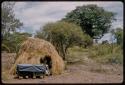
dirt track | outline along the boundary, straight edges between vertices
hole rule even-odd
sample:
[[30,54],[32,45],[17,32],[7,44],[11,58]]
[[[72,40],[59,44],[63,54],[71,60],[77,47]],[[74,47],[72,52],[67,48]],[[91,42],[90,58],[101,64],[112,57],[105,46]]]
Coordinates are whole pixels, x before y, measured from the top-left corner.
[[[12,83],[121,83],[123,79],[122,67],[116,66],[118,67],[115,67],[108,65],[102,67],[107,67],[104,69],[107,69],[106,72],[96,71],[91,71],[91,67],[86,65],[82,65],[78,64],[79,65],[73,64],[75,65],[70,65],[66,68],[68,68],[67,71],[66,69],[64,73],[60,75],[50,76],[46,76],[45,78],[41,79],[10,79],[7,81],[5,82]],[[109,68],[111,69],[108,69]]]

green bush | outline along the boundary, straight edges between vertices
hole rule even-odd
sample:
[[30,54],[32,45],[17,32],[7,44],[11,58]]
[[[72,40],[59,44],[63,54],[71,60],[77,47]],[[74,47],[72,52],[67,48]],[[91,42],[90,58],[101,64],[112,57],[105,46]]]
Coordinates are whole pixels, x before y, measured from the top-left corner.
[[89,57],[94,59],[98,61],[98,62],[105,63],[112,63],[119,64],[123,64],[123,52],[122,48],[118,45],[114,44],[115,45],[109,44],[99,44],[101,45],[91,46],[93,47],[89,48],[90,50]]
[[66,60],[68,64],[75,64],[78,63],[76,64],[80,63],[84,63],[84,57],[86,57],[86,53],[88,53],[88,49],[83,48],[78,46],[74,46],[70,48],[69,47],[68,52],[66,56]]
[[108,59],[107,63],[114,63],[119,64],[123,64],[123,55],[118,53],[113,53],[115,54],[110,55],[107,57]]

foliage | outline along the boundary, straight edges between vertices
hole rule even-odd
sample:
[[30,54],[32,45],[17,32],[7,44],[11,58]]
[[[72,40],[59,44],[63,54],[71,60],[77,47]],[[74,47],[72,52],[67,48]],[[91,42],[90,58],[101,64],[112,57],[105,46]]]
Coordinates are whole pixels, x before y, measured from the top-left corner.
[[11,32],[15,32],[17,28],[19,28],[24,24],[20,22],[19,19],[15,18],[14,11],[13,13],[13,8],[15,3],[11,2],[8,2],[6,1],[2,3],[2,12],[1,16],[2,20],[2,37],[7,36],[9,36],[10,31]]
[[104,40],[103,42],[102,40],[102,44],[108,44],[109,43],[108,40]]
[[31,37],[31,34],[27,33],[23,33],[15,32],[11,34],[8,35],[10,36],[4,36],[3,40],[2,41],[2,50],[10,52],[18,52],[20,45],[24,40],[26,40],[27,37]]
[[119,28],[116,28],[116,30],[114,34],[115,34],[115,38],[117,39],[117,44],[124,46],[122,45],[123,43],[123,29]]
[[87,5],[79,6],[75,9],[68,13],[62,20],[63,21],[73,22],[81,27],[83,31],[84,32],[88,34],[93,38],[100,38],[102,37],[105,32],[106,34],[109,29],[113,20],[115,20],[114,17],[115,13],[104,10],[102,7],[97,7],[99,6],[95,5],[90,4],[92,5]]
[[115,44],[113,46],[113,52],[112,49],[112,45],[110,44],[102,44],[94,46],[88,49],[90,49],[89,57],[94,59],[98,61],[98,62],[105,63],[111,63],[122,64],[123,62],[123,49],[121,49],[121,47],[119,45]]
[[81,64],[85,63],[85,62],[84,58],[88,55],[85,54],[88,52],[87,48],[83,48],[78,46],[74,46],[69,48],[68,47],[68,51],[66,57],[67,64],[80,64],[81,62]]
[[84,35],[84,46],[85,48],[92,45],[93,43],[92,39],[89,35],[85,34]]
[[76,45],[80,45],[80,46],[84,45],[85,42],[86,45],[90,45],[90,42],[88,41],[92,41],[90,37],[82,32],[81,28],[78,26],[74,24],[65,22],[58,22],[54,23],[50,23],[46,24],[43,28],[43,31],[42,28],[39,32],[38,30],[36,37],[43,38],[49,41],[54,45],[61,56],[65,59],[65,55],[67,51],[68,48],[73,46]]
[[27,34],[29,33],[20,33],[16,32],[18,28],[19,29],[22,25],[23,27],[23,23],[21,22],[20,21],[20,20],[16,18],[14,12],[13,8],[15,4],[14,2],[10,2],[6,1],[2,3],[2,15],[1,13],[2,21],[2,50],[10,52],[17,52],[19,48],[19,43],[21,43],[27,36],[31,36],[29,35]]

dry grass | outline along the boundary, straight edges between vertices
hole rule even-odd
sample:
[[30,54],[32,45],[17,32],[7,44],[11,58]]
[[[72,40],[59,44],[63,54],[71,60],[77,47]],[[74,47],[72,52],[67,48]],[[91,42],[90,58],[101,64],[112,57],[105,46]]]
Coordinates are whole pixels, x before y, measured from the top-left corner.
[[15,63],[12,68],[11,67],[10,73],[15,73],[16,68],[15,70],[17,64],[40,64],[40,60],[42,57],[42,59],[46,56],[44,55],[49,55],[50,59],[51,57],[52,65],[52,70],[51,68],[52,74],[59,74],[63,72],[64,68],[64,62],[61,57],[60,57],[55,49],[55,48],[52,44],[47,41],[41,39],[35,38],[29,38],[23,43],[22,44],[18,54],[18,57]]
[[89,57],[96,60],[98,62],[103,63],[106,64],[104,63],[115,64],[123,64],[123,50],[119,45],[113,44],[115,45],[107,44],[99,44],[101,45],[93,46],[90,48]]
[[17,53],[8,53],[2,52],[1,61],[2,59],[1,65],[2,63],[1,72],[2,70],[1,75],[2,81],[8,80],[10,76],[9,74],[8,74],[10,69],[13,65],[15,60],[16,54]]

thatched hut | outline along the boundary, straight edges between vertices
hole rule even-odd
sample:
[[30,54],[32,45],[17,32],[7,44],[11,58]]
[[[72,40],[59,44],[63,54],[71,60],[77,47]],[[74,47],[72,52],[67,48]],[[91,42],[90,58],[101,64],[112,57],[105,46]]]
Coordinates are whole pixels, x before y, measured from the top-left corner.
[[18,64],[38,64],[45,63],[49,65],[50,71],[51,69],[52,74],[59,74],[63,72],[64,68],[64,62],[62,58],[63,57],[60,57],[54,46],[50,43],[49,42],[42,39],[34,38],[29,38],[23,43],[22,44],[18,54],[18,57],[15,63],[11,69],[10,72],[11,73],[15,74],[16,66]]

